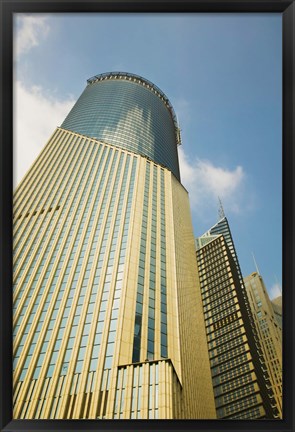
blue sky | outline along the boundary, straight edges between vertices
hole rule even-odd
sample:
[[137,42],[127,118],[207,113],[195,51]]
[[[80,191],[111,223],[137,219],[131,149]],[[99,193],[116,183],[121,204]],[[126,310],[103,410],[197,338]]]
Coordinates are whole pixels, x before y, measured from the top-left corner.
[[246,276],[255,270],[252,253],[254,254],[260,271],[271,297],[280,296],[282,275],[282,127],[281,14],[51,14],[15,15],[14,50],[14,114],[15,124],[14,157],[14,180],[16,185],[37,156],[56,127],[60,124],[85,87],[87,78],[100,73],[117,70],[135,73],[155,83],[169,98],[177,114],[182,132],[182,143],[179,153],[182,182],[189,192],[195,236],[201,235],[218,221],[218,196],[222,200],[225,213],[230,224],[243,275]]

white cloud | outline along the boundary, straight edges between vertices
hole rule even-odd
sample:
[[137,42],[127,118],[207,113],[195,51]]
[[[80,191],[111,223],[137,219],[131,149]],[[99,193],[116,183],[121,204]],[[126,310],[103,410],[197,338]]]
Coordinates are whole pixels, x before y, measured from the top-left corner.
[[16,57],[17,58],[21,55],[29,51],[33,47],[39,45],[41,40],[45,38],[48,34],[50,29],[47,17],[39,14],[34,15],[24,15],[20,14],[22,15],[17,15],[17,25],[15,31],[15,46],[14,46]]
[[204,215],[213,207],[217,209],[218,197],[220,197],[227,210],[235,213],[239,213],[240,209],[241,190],[244,182],[245,176],[244,170],[241,166],[237,166],[234,170],[230,170],[220,167],[214,165],[211,161],[198,159],[190,161],[181,146],[179,149],[179,158],[181,177],[181,181],[188,191],[190,196],[191,209],[200,215]]
[[275,282],[277,283],[273,284],[271,288],[269,290],[268,288],[269,296],[271,300],[276,298],[277,297],[282,295],[282,288],[280,284],[281,283]]
[[75,102],[73,98],[69,98],[66,100],[57,100],[44,95],[44,90],[40,87],[27,88],[18,80],[14,86],[14,186],[17,185],[34,161],[46,143],[57,126],[61,124]]

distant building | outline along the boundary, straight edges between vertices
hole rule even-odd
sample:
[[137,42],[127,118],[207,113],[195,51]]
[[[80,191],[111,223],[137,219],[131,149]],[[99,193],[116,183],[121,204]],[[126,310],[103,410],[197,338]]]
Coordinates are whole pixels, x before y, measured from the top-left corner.
[[282,416],[282,334],[281,327],[278,321],[280,321],[282,315],[276,312],[275,309],[282,312],[281,307],[277,304],[278,300],[274,303],[270,301],[267,291],[262,278],[256,271],[250,275],[244,278],[245,285],[247,292],[251,309],[263,352],[266,364],[281,418]]
[[177,149],[180,139],[175,113],[168,99],[160,89],[144,78],[129,73],[113,72],[90,77],[85,89],[60,128],[56,129],[43,150],[16,190],[14,202],[14,419],[133,419],[216,418],[200,291],[196,278],[197,268],[188,194],[180,181]]
[[278,413],[264,360],[255,329],[235,249],[227,219],[223,217],[218,223],[202,236],[196,239],[197,259],[209,354],[217,417],[221,419],[249,419],[278,418]]
[[276,319],[280,330],[282,332],[283,323],[282,312],[282,296],[280,296],[276,298],[271,300],[271,301]]

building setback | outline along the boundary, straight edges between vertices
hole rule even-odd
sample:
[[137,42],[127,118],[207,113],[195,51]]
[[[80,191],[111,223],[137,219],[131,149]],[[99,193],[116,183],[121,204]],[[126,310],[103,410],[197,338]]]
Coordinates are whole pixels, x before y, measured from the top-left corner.
[[264,355],[265,360],[275,397],[280,416],[282,419],[282,334],[281,329],[278,323],[272,302],[270,300],[262,278],[256,271],[250,275],[244,278],[245,285],[247,292],[251,309],[259,338]]
[[209,354],[217,418],[222,419],[249,419],[278,418],[278,413],[263,356],[252,320],[239,265],[227,219],[223,217],[215,226],[202,236],[196,239],[197,259]]
[[56,129],[43,150],[16,190],[14,202],[14,418],[32,419],[159,418],[216,418],[200,291],[196,276],[197,269],[188,195],[180,181],[177,152],[180,136],[173,108],[164,93],[148,80],[128,73],[109,73],[93,77],[60,128]]

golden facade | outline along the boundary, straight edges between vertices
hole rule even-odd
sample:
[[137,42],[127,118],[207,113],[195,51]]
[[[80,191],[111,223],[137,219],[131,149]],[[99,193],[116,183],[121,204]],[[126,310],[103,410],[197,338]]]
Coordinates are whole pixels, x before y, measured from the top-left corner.
[[57,128],[42,152],[17,189],[14,198],[14,418],[29,419],[130,419],[215,418],[214,400],[195,256],[193,236],[187,192],[169,169],[138,154],[62,128]]
[[208,347],[217,418],[224,419],[253,419],[278,418],[276,406],[273,401],[273,394],[269,385],[269,378],[264,365],[264,359],[251,324],[244,288],[242,284],[236,254],[233,255],[234,248],[229,228],[225,218],[221,223],[223,234],[210,235],[210,231],[196,240],[197,250],[197,256],[203,308],[204,312]]
[[250,275],[244,278],[244,280],[248,296],[250,305],[257,331],[264,354],[264,356],[276,402],[279,412],[280,418],[282,418],[283,409],[282,404],[282,330],[278,322],[274,308],[274,306],[270,300],[262,278],[256,271]]

